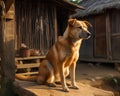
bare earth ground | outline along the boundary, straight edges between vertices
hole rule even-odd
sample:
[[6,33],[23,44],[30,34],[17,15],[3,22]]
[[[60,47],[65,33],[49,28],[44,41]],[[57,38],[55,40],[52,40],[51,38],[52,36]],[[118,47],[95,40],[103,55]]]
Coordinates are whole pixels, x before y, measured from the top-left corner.
[[[70,92],[66,92],[68,93],[62,91],[61,85],[56,86],[58,87],[53,88],[42,85],[38,85],[34,82],[23,81],[15,80],[19,82],[20,86],[21,86],[27,90],[28,90],[34,93],[35,94],[37,94],[34,96],[114,96],[113,89],[108,87],[109,88],[102,88],[102,83],[103,85],[102,79],[105,78],[117,76],[118,78],[120,75],[120,73],[113,68],[111,68],[103,66],[99,65],[101,66],[94,66],[89,63],[90,64],[79,63],[81,64],[77,64],[76,77],[77,83],[80,88],[79,90],[75,90],[70,88]],[[116,96],[120,96],[120,95],[114,95]],[[70,82],[69,79],[68,82]]]

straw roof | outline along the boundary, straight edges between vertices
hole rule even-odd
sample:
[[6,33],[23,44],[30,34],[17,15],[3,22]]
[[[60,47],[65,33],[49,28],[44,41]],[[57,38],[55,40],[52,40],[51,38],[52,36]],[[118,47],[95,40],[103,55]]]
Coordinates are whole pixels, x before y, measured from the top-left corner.
[[79,5],[85,7],[83,8],[87,8],[85,10],[81,10],[77,9],[77,11],[76,9],[77,13],[72,15],[72,17],[80,17],[87,16],[92,14],[96,14],[104,12],[105,9],[117,8],[118,10],[120,7],[120,0],[84,0],[80,2]]

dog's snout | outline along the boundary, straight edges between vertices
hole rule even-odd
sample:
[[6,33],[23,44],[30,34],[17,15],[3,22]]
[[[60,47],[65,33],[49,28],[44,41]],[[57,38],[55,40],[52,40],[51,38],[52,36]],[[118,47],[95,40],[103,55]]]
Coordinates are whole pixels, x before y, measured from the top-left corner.
[[87,31],[87,36],[90,36],[92,34],[88,32]]
[[91,33],[89,32],[84,32],[81,34],[79,34],[79,38],[82,38],[87,39],[91,37]]

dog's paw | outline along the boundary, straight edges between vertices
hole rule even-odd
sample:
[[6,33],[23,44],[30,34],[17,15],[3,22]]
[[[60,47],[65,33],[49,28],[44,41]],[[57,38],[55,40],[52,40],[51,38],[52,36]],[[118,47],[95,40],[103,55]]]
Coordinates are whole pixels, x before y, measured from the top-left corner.
[[72,86],[73,89],[79,89],[79,86],[75,85],[77,86]]
[[47,86],[52,87],[56,87],[56,84],[54,83],[46,83]]
[[69,92],[69,88],[68,87],[64,87],[63,90],[65,92]]

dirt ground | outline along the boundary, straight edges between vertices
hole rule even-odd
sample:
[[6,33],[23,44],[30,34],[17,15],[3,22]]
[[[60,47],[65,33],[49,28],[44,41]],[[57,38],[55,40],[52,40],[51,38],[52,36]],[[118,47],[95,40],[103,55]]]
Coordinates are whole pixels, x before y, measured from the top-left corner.
[[[34,96],[120,96],[119,91],[114,87],[119,87],[118,85],[118,79],[117,81],[116,77],[120,77],[120,72],[119,72],[112,67],[101,65],[94,65],[91,63],[79,63],[78,65],[77,63],[76,77],[77,83],[80,88],[79,90],[75,90],[70,88],[70,92],[62,92],[62,89],[60,85],[56,86],[58,87],[53,88],[42,85],[39,85],[34,82],[22,81],[17,80],[21,86],[27,90],[28,90],[37,95]],[[69,80],[68,78],[68,82],[70,82]]]

